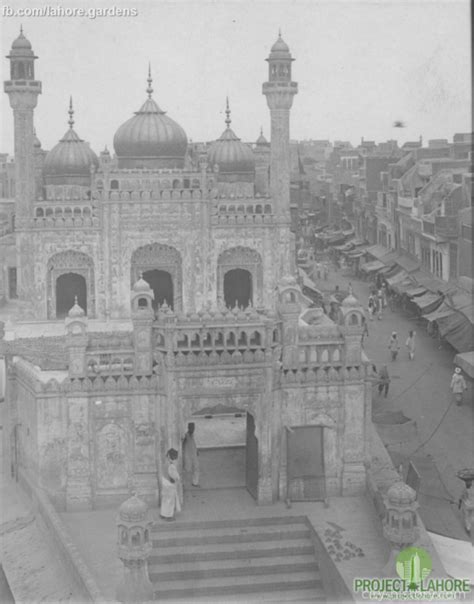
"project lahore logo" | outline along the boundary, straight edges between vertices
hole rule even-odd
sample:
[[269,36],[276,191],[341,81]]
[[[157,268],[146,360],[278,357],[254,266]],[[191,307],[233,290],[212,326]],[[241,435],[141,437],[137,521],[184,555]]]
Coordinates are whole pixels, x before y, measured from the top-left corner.
[[396,571],[400,578],[407,582],[410,590],[416,590],[424,580],[428,577],[432,569],[432,560],[428,553],[423,549],[414,547],[403,549],[398,555],[396,561]]
[[395,560],[395,571],[399,578],[354,578],[353,589],[362,599],[384,601],[434,601],[445,602],[453,600],[466,599],[471,590],[469,579],[445,578],[429,578],[432,568],[432,558],[426,550],[416,547],[409,547],[400,551]]

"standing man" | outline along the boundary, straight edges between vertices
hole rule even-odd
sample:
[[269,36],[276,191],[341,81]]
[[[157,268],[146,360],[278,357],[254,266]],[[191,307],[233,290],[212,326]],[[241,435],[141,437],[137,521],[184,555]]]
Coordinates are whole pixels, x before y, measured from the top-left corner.
[[183,452],[184,470],[187,475],[191,474],[191,478],[192,486],[199,487],[199,463],[197,447],[194,438],[195,424],[191,421],[188,425],[188,430],[183,441]]
[[408,350],[409,360],[413,360],[414,359],[415,349],[415,340],[416,332],[410,329],[409,334],[409,335],[406,341],[406,346]]
[[391,353],[391,360],[394,361],[397,359],[399,349],[400,349],[397,333],[396,332],[392,332],[388,347]]
[[463,394],[467,387],[465,380],[461,373],[461,369],[457,366],[453,375],[451,381],[450,387],[454,395],[457,405],[461,406],[463,402]]
[[384,390],[384,398],[387,398],[390,380],[388,369],[386,364],[383,364],[379,372],[379,376],[378,391],[380,397]]

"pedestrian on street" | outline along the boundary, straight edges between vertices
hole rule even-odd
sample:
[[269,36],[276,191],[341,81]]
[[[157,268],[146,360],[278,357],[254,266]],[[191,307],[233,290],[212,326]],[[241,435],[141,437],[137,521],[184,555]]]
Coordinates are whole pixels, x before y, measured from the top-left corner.
[[364,340],[364,336],[367,336],[368,339],[369,335],[369,332],[368,325],[367,321],[365,317],[362,317],[363,331],[362,337],[362,341]]
[[195,424],[191,421],[188,425],[188,430],[183,441],[183,462],[185,475],[187,479],[191,478],[191,484],[195,487],[199,487],[199,461],[198,457],[199,455],[194,438]]
[[375,300],[373,296],[371,295],[370,294],[368,301],[368,305],[369,319],[372,321],[374,317],[375,311]]
[[408,350],[409,361],[410,360],[414,360],[415,346],[415,340],[416,332],[412,330],[409,330],[409,335],[406,341],[406,346]]
[[378,316],[378,320],[381,320],[383,315],[383,294],[381,289],[379,289],[377,293],[377,306]]
[[389,342],[388,347],[391,353],[391,359],[392,361],[396,361],[398,354],[398,352],[400,348],[398,339],[397,332],[392,332],[392,334]]
[[380,397],[384,391],[384,398],[387,398],[389,388],[390,380],[388,369],[386,364],[383,364],[379,372],[378,391]]
[[451,381],[450,387],[455,399],[458,406],[461,406],[463,402],[463,392],[467,389],[467,385],[465,380],[461,373],[461,369],[458,367],[456,367],[453,375]]

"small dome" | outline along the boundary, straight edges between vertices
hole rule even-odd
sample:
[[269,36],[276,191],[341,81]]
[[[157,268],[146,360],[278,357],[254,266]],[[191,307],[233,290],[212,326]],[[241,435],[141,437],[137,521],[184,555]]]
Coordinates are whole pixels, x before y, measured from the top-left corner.
[[98,167],[99,163],[96,155],[87,143],[82,140],[73,129],[74,122],[73,117],[72,101],[71,99],[69,111],[69,129],[60,141],[46,156],[43,169],[46,184],[81,184],[86,185],[90,183],[90,178],[91,166]]
[[413,504],[416,500],[416,492],[403,481],[400,481],[395,483],[388,489],[387,494],[387,499],[390,504],[399,506]]
[[140,277],[133,286],[132,290],[136,293],[148,293],[152,292],[152,290],[149,284],[146,280],[143,279],[142,275],[140,275]]
[[12,44],[12,50],[32,50],[32,46],[28,39],[24,36],[22,28],[21,27],[19,36],[16,38]]
[[284,53],[289,54],[290,50],[289,47],[284,41],[281,36],[281,32],[279,32],[279,35],[277,40],[274,44],[271,49],[271,53]]
[[219,175],[231,177],[234,180],[241,180],[253,182],[255,173],[255,156],[250,146],[244,143],[238,138],[230,127],[231,122],[229,105],[227,99],[226,118],[226,129],[220,137],[210,147],[208,151],[208,161],[212,169],[216,164],[219,169]]
[[137,496],[134,492],[131,497],[121,504],[119,511],[119,516],[122,521],[129,522],[143,522],[147,520],[148,507],[146,503]]
[[259,146],[269,146],[269,143],[263,134],[263,129],[261,129],[260,134],[256,142],[256,145]]
[[79,306],[77,297],[76,295],[74,304],[71,308],[68,313],[68,317],[71,318],[80,318],[85,316],[85,311]]
[[166,114],[151,97],[153,90],[151,86],[152,80],[149,72],[147,92],[148,98],[136,114],[120,126],[115,134],[113,143],[116,154],[119,160],[119,168],[147,167],[156,168],[183,168],[187,147],[187,137],[183,128]]
[[355,296],[351,293],[342,301],[341,305],[347,308],[358,308],[361,306],[359,302]]

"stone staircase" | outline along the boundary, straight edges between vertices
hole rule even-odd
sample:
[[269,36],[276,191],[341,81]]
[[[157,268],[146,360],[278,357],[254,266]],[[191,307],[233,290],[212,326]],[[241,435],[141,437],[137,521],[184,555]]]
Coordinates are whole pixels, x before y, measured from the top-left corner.
[[309,527],[304,516],[282,517],[220,521],[159,523],[155,525],[152,533],[153,549],[149,559],[149,575],[155,589],[155,599],[188,602],[284,602],[313,602],[326,600],[323,589]]

